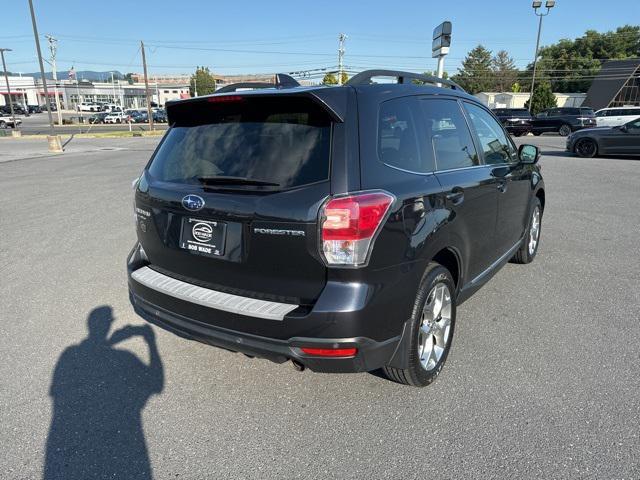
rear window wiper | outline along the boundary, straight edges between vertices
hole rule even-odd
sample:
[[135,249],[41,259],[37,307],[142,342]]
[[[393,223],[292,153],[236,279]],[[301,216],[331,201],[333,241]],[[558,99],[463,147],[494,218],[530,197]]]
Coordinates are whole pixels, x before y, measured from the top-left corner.
[[197,177],[197,180],[204,185],[244,185],[267,186],[279,186],[281,184],[262,180],[243,177],[225,176],[212,176],[210,177]]

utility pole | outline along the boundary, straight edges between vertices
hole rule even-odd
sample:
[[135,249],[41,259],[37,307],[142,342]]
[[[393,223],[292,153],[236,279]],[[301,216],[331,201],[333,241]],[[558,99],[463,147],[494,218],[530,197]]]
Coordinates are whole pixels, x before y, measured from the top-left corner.
[[113,103],[116,104],[117,104],[117,100],[115,88],[114,75],[114,71],[110,72],[111,76],[112,89],[113,97]]
[[346,38],[347,40],[347,35],[343,33],[340,33],[339,36],[338,62],[338,85],[342,85],[343,69],[343,59],[345,51],[344,45]]
[[57,67],[56,63],[57,43],[57,39],[49,35],[45,35],[45,37],[48,41],[51,54],[51,61],[49,62],[52,67],[52,72],[54,83],[54,91],[58,121],[58,125],[62,125],[62,119],[61,110],[58,93],[57,86]]
[[13,104],[11,97],[11,92],[9,83],[8,78],[8,74],[7,70],[4,56],[4,52],[9,52],[13,49],[4,48],[0,48],[0,55],[2,58],[2,63],[3,69],[7,90],[7,96],[10,107],[10,111],[13,123],[14,130],[18,130],[18,125],[17,125],[14,113]]
[[56,135],[51,110],[49,99],[42,55],[39,39],[35,14],[33,6],[33,0],[29,0],[29,4],[33,30],[40,70],[46,102],[47,109],[50,128],[50,136],[48,137],[49,151],[56,152],[63,152],[60,136]]
[[145,80],[145,92],[147,104],[148,119],[149,125],[150,130],[153,130],[153,119],[150,96],[146,59],[144,43],[141,40],[141,48],[143,65],[143,69]]

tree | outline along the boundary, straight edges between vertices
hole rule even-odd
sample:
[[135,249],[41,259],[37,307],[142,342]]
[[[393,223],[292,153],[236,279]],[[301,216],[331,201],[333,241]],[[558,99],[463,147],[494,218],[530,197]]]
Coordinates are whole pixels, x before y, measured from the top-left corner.
[[133,73],[127,73],[124,75],[124,79],[131,85],[134,83],[133,80]]
[[327,85],[337,85],[338,82],[336,76],[332,73],[326,73],[322,81],[322,84]]
[[491,52],[479,44],[478,46],[471,50],[462,63],[462,65],[457,74],[452,77],[452,80],[461,85],[469,93],[474,94],[479,92],[492,90],[493,84],[493,62]]
[[[327,85],[336,85],[338,84],[338,80],[335,73],[329,72],[323,77],[322,84]],[[342,84],[345,84],[348,80],[348,75],[344,72],[343,71],[341,76],[342,80]]]
[[492,67],[494,74],[494,86],[493,90],[497,92],[507,92],[512,90],[518,75],[518,71],[515,65],[513,58],[509,56],[508,52],[504,50],[500,50],[492,59]]
[[[546,46],[540,49],[536,75],[536,83],[538,78],[549,80],[554,91],[563,92],[586,92],[600,69],[603,62],[610,59],[640,58],[640,26],[633,26],[627,25],[614,30],[602,33],[592,30],[586,31],[584,35],[573,40],[563,39],[552,45]],[[530,86],[533,64],[530,64],[522,80]]]
[[[557,106],[556,98],[552,90],[551,84],[548,81],[544,80],[536,84],[533,93],[531,113],[534,115],[548,108],[553,108]],[[525,108],[529,108],[529,100],[525,104]]]
[[197,67],[196,72],[192,76],[190,82],[190,94],[193,98],[197,92],[198,96],[211,94],[215,92],[216,82],[208,67]]

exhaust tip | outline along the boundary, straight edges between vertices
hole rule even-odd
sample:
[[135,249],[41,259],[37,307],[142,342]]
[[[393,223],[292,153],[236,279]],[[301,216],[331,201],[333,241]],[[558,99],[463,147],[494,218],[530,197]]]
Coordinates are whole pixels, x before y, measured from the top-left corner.
[[306,369],[305,365],[294,359],[291,359],[291,363],[293,367],[296,371],[301,372],[305,370]]

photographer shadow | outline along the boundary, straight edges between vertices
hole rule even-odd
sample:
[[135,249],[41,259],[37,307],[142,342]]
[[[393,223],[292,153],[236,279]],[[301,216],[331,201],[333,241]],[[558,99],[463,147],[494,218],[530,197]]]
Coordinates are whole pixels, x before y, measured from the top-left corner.
[[[49,391],[53,401],[53,416],[47,440],[44,470],[44,479],[98,478],[151,479],[152,473],[142,424],[141,413],[151,395],[160,393],[163,389],[164,373],[153,331],[149,326],[127,326],[108,335],[114,320],[111,306],[100,306],[91,311],[87,319],[89,334],[79,344],[68,347],[58,359]],[[115,344],[139,335],[147,344],[150,358],[148,366],[130,351],[114,348]]]

